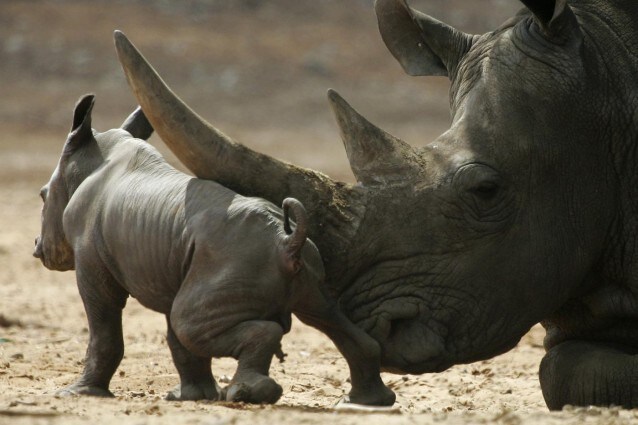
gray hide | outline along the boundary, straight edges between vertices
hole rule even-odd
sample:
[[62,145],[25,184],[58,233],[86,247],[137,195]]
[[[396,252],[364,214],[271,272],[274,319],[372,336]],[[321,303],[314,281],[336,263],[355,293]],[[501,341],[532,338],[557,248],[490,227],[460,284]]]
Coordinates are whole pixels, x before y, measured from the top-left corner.
[[566,404],[638,406],[638,300],[637,241],[638,203],[636,146],[638,98],[638,3],[634,0],[524,0],[525,9],[497,29],[482,35],[468,35],[413,9],[404,0],[377,0],[375,6],[382,38],[393,55],[410,75],[447,75],[451,81],[450,100],[452,122],[449,130],[421,149],[415,149],[370,124],[334,92],[328,93],[358,185],[341,184],[315,171],[302,169],[246,149],[207,124],[176,97],[122,34],[115,34],[117,51],[134,94],[161,138],[198,177],[216,180],[244,195],[258,195],[277,203],[287,195],[298,197],[309,209],[309,234],[321,250],[326,271],[326,285],[347,316],[381,344],[383,369],[398,373],[440,372],[452,365],[491,357],[511,349],[533,324],[542,321],[548,332],[545,342],[548,353],[541,366],[541,384],[548,406],[554,410]]

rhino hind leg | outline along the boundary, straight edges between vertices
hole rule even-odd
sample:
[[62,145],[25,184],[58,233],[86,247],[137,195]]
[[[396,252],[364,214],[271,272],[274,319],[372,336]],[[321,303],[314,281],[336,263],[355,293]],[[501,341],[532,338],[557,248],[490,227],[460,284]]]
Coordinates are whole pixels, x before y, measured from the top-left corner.
[[[276,322],[265,320],[245,320],[233,323],[228,321],[233,320],[223,303],[221,309],[212,308],[199,310],[191,308],[193,297],[197,295],[180,293],[174,303],[170,318],[172,328],[176,337],[192,355],[191,359],[196,358],[231,357],[238,360],[237,370],[229,385],[220,391],[219,400],[253,403],[275,403],[283,393],[282,387],[268,376],[270,366],[273,356],[281,351],[281,340],[283,336],[283,328]],[[208,305],[218,305],[211,301]],[[198,367],[203,368],[202,363]]]
[[253,320],[240,323],[217,337],[214,341],[216,356],[232,356],[238,360],[238,366],[236,372],[228,386],[222,390],[222,398],[228,401],[254,403],[274,403],[282,396],[283,388],[268,376],[270,366],[273,356],[281,351],[281,340],[283,336],[283,329],[277,322],[258,320]]
[[625,408],[638,408],[638,350],[620,345],[597,342],[570,340],[557,345],[549,350],[540,364],[540,383],[547,406],[552,410],[562,409],[566,405],[585,406],[589,405],[604,406],[621,406]]
[[201,357],[194,355],[187,350],[179,341],[171,328],[170,320],[167,316],[167,340],[175,366],[178,372],[180,380],[180,385],[166,395],[166,399],[173,401],[215,400],[219,400],[220,394],[220,389],[215,381],[211,371],[211,357]]

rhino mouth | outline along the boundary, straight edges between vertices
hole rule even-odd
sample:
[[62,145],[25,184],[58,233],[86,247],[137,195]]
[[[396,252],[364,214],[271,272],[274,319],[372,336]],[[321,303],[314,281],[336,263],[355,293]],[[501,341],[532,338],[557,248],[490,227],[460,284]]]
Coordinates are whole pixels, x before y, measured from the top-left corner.
[[445,339],[449,337],[450,331],[444,322],[435,317],[435,311],[430,304],[419,298],[407,294],[383,297],[383,299],[370,299],[363,303],[359,300],[353,299],[341,299],[342,305],[354,323],[364,330],[378,342],[381,348],[381,366],[384,371],[399,374],[417,374],[439,372],[448,368],[454,364],[453,353],[448,352]]
[[417,374],[442,372],[450,367],[455,363],[448,356],[445,351],[443,338],[439,335],[426,327],[418,320],[399,319],[391,321],[391,331],[387,338],[380,343],[382,350],[381,366],[384,371],[400,374]]
[[40,259],[44,264],[44,256],[42,244],[42,238],[38,235],[35,239],[35,246],[33,254],[34,257]]
[[35,238],[35,247],[33,253],[33,257],[40,259],[42,263],[47,269],[55,271],[66,271],[73,270],[75,265],[74,262],[74,256],[66,250],[56,250],[54,255],[46,254],[46,250],[41,235]]

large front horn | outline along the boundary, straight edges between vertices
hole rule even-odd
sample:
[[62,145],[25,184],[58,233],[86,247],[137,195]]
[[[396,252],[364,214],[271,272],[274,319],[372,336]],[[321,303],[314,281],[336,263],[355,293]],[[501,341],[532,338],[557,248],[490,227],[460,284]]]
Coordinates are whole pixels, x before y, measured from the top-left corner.
[[343,255],[359,225],[362,209],[361,194],[347,185],[334,181],[322,173],[292,165],[254,151],[233,141],[199,116],[174,94],[152,67],[122,32],[116,31],[114,35],[117,53],[127,79],[145,115],[157,133],[184,165],[200,178],[213,180],[243,195],[263,197],[279,206],[286,197],[295,197],[305,205],[308,211],[309,237],[320,247],[328,275],[331,263],[338,267],[338,255]]
[[340,129],[342,138],[353,173],[359,182],[365,186],[404,184],[409,180],[418,177],[423,169],[416,153],[410,145],[382,130],[368,121],[353,108],[334,90],[329,90],[328,96]]
[[306,190],[319,182],[320,185],[329,185],[330,181],[326,176],[311,172],[312,182],[308,181],[308,175],[297,167],[253,151],[237,143],[209,124],[192,110],[176,95],[170,89],[136,48],[121,31],[116,31],[114,35],[117,52],[127,79],[147,118],[162,139],[182,163],[198,177],[216,181],[242,194],[261,196],[279,205],[286,196],[292,195],[288,186],[301,186]]

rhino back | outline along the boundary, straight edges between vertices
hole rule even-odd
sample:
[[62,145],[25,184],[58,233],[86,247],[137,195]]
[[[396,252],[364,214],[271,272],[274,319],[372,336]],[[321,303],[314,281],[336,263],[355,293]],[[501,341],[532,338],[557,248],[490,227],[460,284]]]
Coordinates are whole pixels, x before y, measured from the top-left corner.
[[[74,194],[65,212],[65,232],[73,242],[74,249],[94,250],[120,285],[144,305],[154,310],[167,313],[178,290],[188,264],[189,248],[196,230],[188,226],[185,208],[187,187],[192,178],[176,170],[166,163],[157,150],[136,139],[116,140],[108,131],[103,139],[98,138],[98,142],[107,159],[104,166],[97,170],[83,182]],[[212,187],[208,194],[209,203],[215,204],[218,200],[231,197],[233,193],[210,181]]]
[[184,274],[184,268],[191,236],[184,226],[184,195],[186,180],[179,175],[149,180],[144,175],[131,175],[123,178],[113,185],[106,194],[97,227],[95,238],[104,263],[122,286],[145,306],[164,313],[168,312]]
[[119,283],[134,297],[147,307],[163,313],[169,313],[175,297],[186,281],[229,288],[226,295],[236,298],[256,310],[281,309],[271,301],[285,299],[277,258],[279,241],[283,236],[281,210],[263,199],[246,198],[214,182],[193,178],[172,168],[152,149],[146,153],[146,146],[140,151],[134,145],[131,153],[120,149],[108,165],[86,180],[84,192],[77,195],[94,200],[95,226],[85,228],[105,264]]

